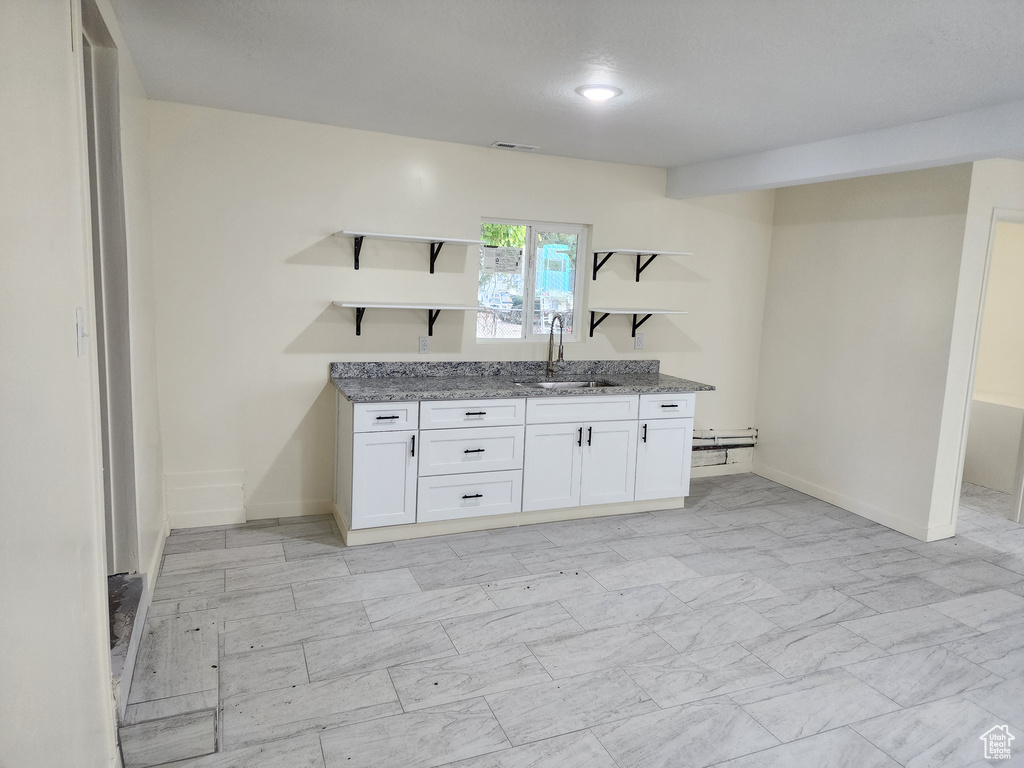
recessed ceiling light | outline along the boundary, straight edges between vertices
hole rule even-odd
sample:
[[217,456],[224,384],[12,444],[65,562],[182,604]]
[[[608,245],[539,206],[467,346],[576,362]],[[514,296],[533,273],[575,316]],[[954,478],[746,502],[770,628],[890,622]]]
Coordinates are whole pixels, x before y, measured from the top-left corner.
[[578,87],[576,90],[577,93],[594,102],[603,102],[622,94],[621,89],[607,85],[590,84]]

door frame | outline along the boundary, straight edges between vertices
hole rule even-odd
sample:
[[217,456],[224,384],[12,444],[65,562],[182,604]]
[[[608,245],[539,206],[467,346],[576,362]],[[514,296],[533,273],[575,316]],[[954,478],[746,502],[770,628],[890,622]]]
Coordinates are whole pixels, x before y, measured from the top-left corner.
[[94,348],[97,367],[106,552],[108,574],[139,572],[139,545],[136,489],[130,331],[130,284],[120,130],[118,49],[94,1],[81,0],[81,50],[84,139],[87,163],[89,226],[88,242],[92,268]]
[[[992,209],[981,289],[981,299],[976,321],[971,359],[970,375],[968,385],[968,398],[964,420],[964,426],[958,459],[958,469],[956,506],[957,512],[959,508],[970,421],[979,350],[991,268],[995,244],[997,225],[1001,222],[1024,224],[1024,210],[1006,209],[997,207]],[[1024,505],[1024,429],[1019,444],[1015,484],[1016,489],[1015,512],[1010,519],[1018,523],[1022,523],[1022,505]]]

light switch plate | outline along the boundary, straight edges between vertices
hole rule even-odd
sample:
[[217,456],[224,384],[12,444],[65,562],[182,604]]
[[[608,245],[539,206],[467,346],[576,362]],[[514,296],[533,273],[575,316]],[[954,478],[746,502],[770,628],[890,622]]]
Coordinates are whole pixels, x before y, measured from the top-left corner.
[[644,350],[644,333],[636,333],[634,340],[634,350]]
[[429,354],[429,337],[419,337],[419,354]]

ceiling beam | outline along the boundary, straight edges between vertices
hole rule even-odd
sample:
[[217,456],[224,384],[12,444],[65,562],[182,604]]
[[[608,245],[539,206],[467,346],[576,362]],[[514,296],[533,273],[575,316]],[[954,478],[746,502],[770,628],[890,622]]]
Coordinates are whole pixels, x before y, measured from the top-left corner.
[[672,168],[668,172],[666,195],[671,198],[690,198],[742,191],[774,188],[953,164],[995,157],[1024,158],[1024,100],[879,130],[725,159]]

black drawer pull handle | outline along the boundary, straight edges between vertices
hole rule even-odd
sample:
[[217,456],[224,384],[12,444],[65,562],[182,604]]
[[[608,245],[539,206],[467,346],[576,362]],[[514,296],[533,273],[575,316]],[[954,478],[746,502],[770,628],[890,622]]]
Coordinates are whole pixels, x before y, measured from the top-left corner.
[[643,426],[643,431],[642,440],[645,444],[647,441],[647,426],[646,422]]
[[487,411],[479,411],[477,412],[466,412],[465,415],[468,416],[478,416],[485,415]]
[[678,404],[663,404],[659,407],[666,408],[679,408]]
[[477,448],[479,449],[468,449],[464,450],[464,453],[467,454],[476,453],[480,453],[485,452],[485,449],[481,448]]
[[462,496],[463,499],[483,498],[483,495],[478,493],[477,494],[465,495]]
[[376,419],[379,420],[392,420],[402,418],[398,415],[390,415],[388,416],[377,416]]
[[587,441],[589,447],[592,443],[592,427],[588,427],[588,434]]
[[411,456],[415,457],[415,448],[416,436],[412,434],[411,447]]
[[577,444],[581,447],[582,446],[582,442],[583,426],[579,427],[578,440]]

